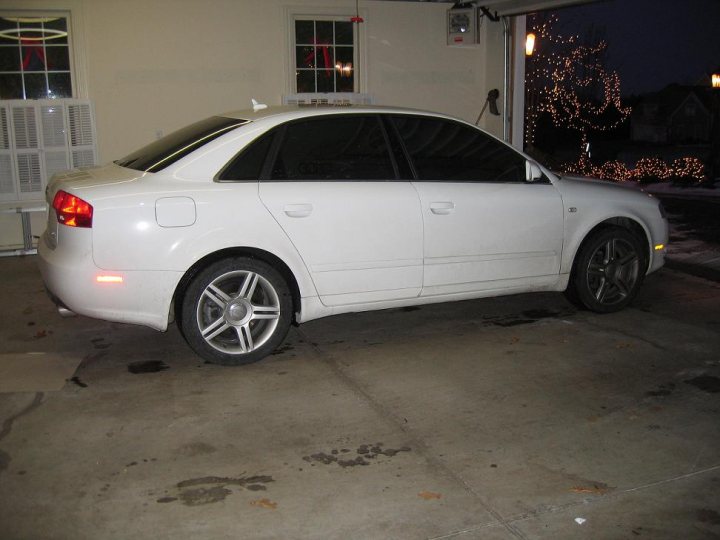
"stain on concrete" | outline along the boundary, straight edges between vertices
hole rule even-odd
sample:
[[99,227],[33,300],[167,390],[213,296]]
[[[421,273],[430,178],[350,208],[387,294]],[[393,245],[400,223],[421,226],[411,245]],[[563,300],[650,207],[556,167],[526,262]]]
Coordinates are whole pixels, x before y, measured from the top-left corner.
[[204,442],[200,441],[186,444],[178,448],[177,451],[178,453],[186,456],[191,457],[213,453],[218,450],[213,446]]
[[[21,417],[30,413],[40,406],[43,402],[44,393],[39,392],[35,394],[32,402],[26,407],[14,415],[4,420],[0,429],[0,442],[11,433],[14,422]],[[7,469],[12,458],[9,454],[0,450],[0,473],[4,472]]]
[[380,456],[393,457],[402,452],[410,452],[412,448],[405,446],[398,449],[388,448],[384,448],[384,443],[380,442],[375,444],[362,444],[356,450],[356,457],[346,455],[352,452],[348,449],[342,449],[339,451],[336,449],[331,450],[330,453],[320,452],[305,456],[301,459],[312,464],[319,463],[325,465],[329,465],[336,464],[342,468],[370,465],[372,460],[374,460]]
[[517,314],[493,317],[489,317],[483,320],[483,325],[488,326],[510,327],[535,323],[543,319],[554,318],[562,318],[570,316],[577,312],[574,310],[557,310],[535,309],[533,310],[527,310]]
[[699,522],[715,525],[720,525],[720,513],[714,510],[708,509],[701,509],[697,511],[696,516]]
[[232,491],[221,486],[213,486],[215,487],[203,488],[203,487],[187,490],[180,493],[180,500],[187,506],[198,506],[208,504],[216,503],[224,500]]
[[71,382],[78,386],[82,388],[86,388],[89,386],[88,385],[80,380],[79,377],[75,376],[71,378],[70,381]]
[[649,391],[645,393],[646,396],[651,397],[662,397],[671,395],[674,390],[676,386],[675,383],[670,382],[665,384],[658,385],[658,387],[654,390]]
[[95,349],[102,350],[107,349],[112,345],[109,343],[105,343],[105,338],[99,337],[98,338],[94,338],[90,340],[93,345]]
[[266,484],[275,481],[271,476],[262,475],[255,476],[227,477],[209,476],[185,480],[176,484],[177,494],[168,495],[156,500],[157,503],[170,503],[178,500],[187,506],[197,506],[216,503],[222,501],[233,492],[229,487],[234,486],[251,491],[263,491],[267,489]]
[[169,366],[163,362],[158,360],[151,360],[149,361],[141,361],[135,362],[128,364],[127,368],[130,373],[137,374],[152,373],[161,371],[169,369]]
[[7,469],[11,460],[11,459],[10,455],[5,452],[1,450],[0,451],[0,472],[2,472]]
[[270,355],[280,355],[285,353],[286,352],[294,350],[293,346],[289,344],[286,344],[274,350]]
[[706,375],[702,375],[688,380],[683,381],[705,392],[710,393],[716,393],[720,392],[720,378],[713,376]]

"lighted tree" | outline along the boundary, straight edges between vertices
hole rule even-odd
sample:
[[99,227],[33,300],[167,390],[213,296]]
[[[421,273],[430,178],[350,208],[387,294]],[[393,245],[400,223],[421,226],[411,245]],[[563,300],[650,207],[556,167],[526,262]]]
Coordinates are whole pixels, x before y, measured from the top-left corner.
[[622,105],[620,94],[620,79],[617,73],[607,69],[605,60],[607,44],[603,39],[593,43],[583,43],[578,36],[563,36],[554,30],[558,20],[555,15],[544,18],[537,17],[531,21],[530,31],[536,35],[537,48],[533,55],[527,58],[526,73],[526,143],[534,145],[539,118],[547,113],[555,126],[575,131],[579,136],[580,151],[578,163],[573,166],[578,172],[591,167],[585,150],[591,133],[595,131],[605,131],[615,129],[629,116],[631,109]]

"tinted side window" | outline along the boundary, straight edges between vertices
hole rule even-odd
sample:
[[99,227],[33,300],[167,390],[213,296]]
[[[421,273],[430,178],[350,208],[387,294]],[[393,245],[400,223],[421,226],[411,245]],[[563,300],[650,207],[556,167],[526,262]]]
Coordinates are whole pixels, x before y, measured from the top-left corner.
[[121,166],[141,171],[152,172],[160,171],[185,156],[211,141],[247,122],[248,121],[224,117],[214,116],[188,126],[172,133],[150,144],[115,162]]
[[274,132],[264,134],[247,146],[223,169],[218,177],[219,180],[259,180],[264,163],[274,137]]
[[396,179],[391,159],[379,119],[375,116],[349,115],[309,119],[287,125],[284,137],[272,170],[271,179],[276,180],[389,180]]
[[525,180],[525,158],[510,148],[477,129],[449,120],[411,116],[395,116],[393,120],[412,160],[419,180],[514,182],[521,182]]

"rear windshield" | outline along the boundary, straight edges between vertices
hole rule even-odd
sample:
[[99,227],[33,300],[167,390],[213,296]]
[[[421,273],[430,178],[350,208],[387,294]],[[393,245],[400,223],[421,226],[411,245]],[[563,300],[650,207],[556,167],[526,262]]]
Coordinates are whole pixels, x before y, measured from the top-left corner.
[[148,172],[158,172],[197,149],[220,136],[248,122],[244,120],[217,116],[213,116],[176,131],[146,146],[115,162],[117,165],[136,170]]

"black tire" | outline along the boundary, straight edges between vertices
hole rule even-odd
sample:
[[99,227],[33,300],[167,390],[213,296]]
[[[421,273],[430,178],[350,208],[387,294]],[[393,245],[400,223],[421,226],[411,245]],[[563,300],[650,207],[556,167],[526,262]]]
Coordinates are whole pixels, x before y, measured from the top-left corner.
[[246,257],[236,257],[215,262],[197,274],[190,283],[183,298],[180,324],[181,332],[189,345],[198,355],[212,363],[227,365],[241,365],[258,361],[268,355],[282,343],[286,336],[291,322],[293,308],[291,294],[287,284],[279,272],[264,262]]
[[615,227],[600,230],[588,237],[577,254],[566,296],[592,311],[600,313],[609,313],[618,311],[624,308],[635,298],[643,281],[647,267],[646,249],[642,241],[626,229]]

